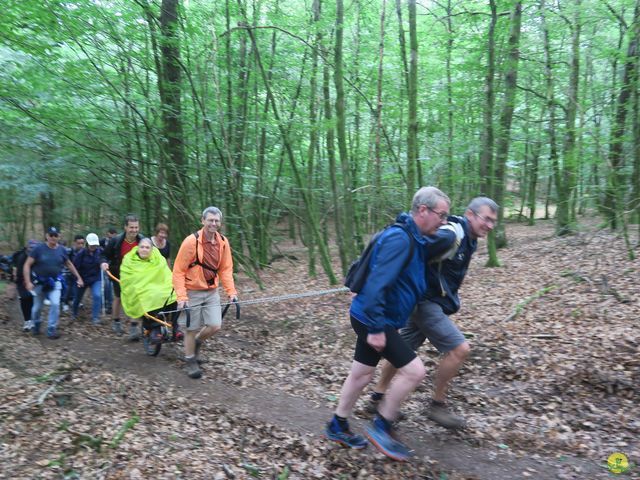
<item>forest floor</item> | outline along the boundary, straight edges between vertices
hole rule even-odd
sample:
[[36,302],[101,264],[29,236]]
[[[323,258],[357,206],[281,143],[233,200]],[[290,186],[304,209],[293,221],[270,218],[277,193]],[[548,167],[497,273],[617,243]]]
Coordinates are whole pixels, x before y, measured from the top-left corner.
[[[146,357],[141,346],[113,336],[109,324],[92,328],[84,315],[74,323],[63,315],[61,340],[53,341],[20,333],[21,320],[11,286],[4,290],[0,316],[0,478],[112,478],[145,479],[308,478],[551,479],[640,478],[640,336],[639,261],[628,261],[622,239],[593,225],[573,237],[554,238],[551,222],[540,222],[534,227],[508,224],[509,247],[499,252],[502,268],[486,269],[486,245],[482,241],[461,291],[462,309],[453,318],[470,338],[473,352],[450,391],[451,406],[467,418],[468,428],[459,432],[446,431],[426,418],[423,411],[431,396],[431,377],[406,401],[399,434],[416,452],[409,463],[394,463],[370,447],[362,452],[343,449],[323,439],[321,433],[336,404],[341,383],[348,372],[354,340],[347,316],[350,295],[343,293],[244,306],[240,321],[228,314],[219,335],[204,348],[208,359],[201,381],[186,378],[176,347],[166,344],[157,358]],[[267,288],[262,291],[241,275],[237,286],[243,300],[331,288],[323,275],[309,279],[303,250],[297,245],[280,246],[285,255],[261,275]],[[614,476],[606,467],[607,457],[616,451],[625,454],[633,465],[626,474]],[[438,358],[435,350],[427,344],[419,352],[431,376]],[[360,432],[365,422],[364,395],[357,408],[353,428]]]

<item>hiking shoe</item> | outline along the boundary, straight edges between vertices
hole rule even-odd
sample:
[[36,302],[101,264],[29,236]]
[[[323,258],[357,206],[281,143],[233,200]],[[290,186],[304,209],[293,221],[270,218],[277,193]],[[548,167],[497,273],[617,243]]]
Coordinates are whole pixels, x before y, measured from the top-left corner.
[[129,331],[129,335],[128,340],[132,342],[139,341],[140,337],[140,334],[137,322],[131,322]]
[[465,427],[466,423],[464,418],[456,415],[448,410],[445,404],[432,403],[427,412],[427,417],[442,426],[448,429],[460,429]]
[[56,340],[60,338],[61,336],[62,335],[56,332],[52,332],[54,333],[48,333],[46,337],[52,340]]
[[190,378],[197,379],[201,378],[202,372],[197,362],[195,356],[190,358],[186,359],[186,368],[187,374]]
[[67,313],[69,310],[69,305],[65,304],[63,304],[62,307],[62,311],[63,313]]
[[121,323],[119,319],[113,319],[112,322],[112,329],[118,336],[122,336],[123,335],[123,331]]
[[392,437],[391,430],[388,431],[378,425],[376,418],[365,430],[365,434],[369,441],[382,453],[392,459],[398,461],[407,461],[412,455],[410,451],[403,443]]
[[355,449],[364,449],[368,443],[366,439],[360,435],[352,433],[350,429],[342,430],[334,418],[326,425],[325,432],[325,437],[330,440],[336,442],[345,447]]
[[184,338],[184,334],[181,330],[177,330],[175,333],[175,341],[182,341]]
[[23,332],[27,333],[31,331],[33,327],[33,322],[30,320],[28,320],[24,322],[23,328]]
[[101,320],[98,318],[96,319],[92,319],[91,322],[92,325],[97,326],[101,324]]

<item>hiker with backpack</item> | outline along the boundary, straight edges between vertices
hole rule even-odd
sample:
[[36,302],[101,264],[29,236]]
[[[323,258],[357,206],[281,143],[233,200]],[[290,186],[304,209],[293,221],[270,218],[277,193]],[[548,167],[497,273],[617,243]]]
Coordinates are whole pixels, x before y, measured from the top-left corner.
[[398,333],[398,329],[404,327],[411,312],[427,292],[426,265],[429,255],[428,242],[424,236],[433,234],[439,227],[447,222],[450,204],[449,198],[436,187],[423,187],[417,191],[413,198],[411,212],[398,214],[395,224],[374,237],[370,255],[367,261],[368,274],[352,301],[350,310],[351,324],[356,334],[355,353],[350,372],[342,387],[339,402],[333,417],[325,429],[325,437],[355,450],[367,447],[367,439],[351,432],[347,419],[365,386],[371,382],[377,365],[383,357],[398,369],[397,377],[378,407],[378,414],[365,432],[366,436],[382,453],[397,461],[407,461],[411,455],[408,447],[394,437],[392,425],[398,415],[400,404],[425,377],[425,367],[414,351]]
[[[427,417],[446,428],[457,429],[464,427],[466,420],[447,409],[446,396],[450,382],[456,375],[469,354],[470,347],[463,334],[449,316],[457,312],[461,306],[458,291],[467,272],[471,258],[477,247],[477,239],[485,237],[497,224],[498,206],[492,199],[485,197],[477,197],[470,202],[463,217],[450,216],[447,224],[439,229],[428,241],[434,252],[445,250],[443,255],[430,259],[427,268],[428,291],[425,297],[418,305],[412,314],[406,326],[400,330],[400,336],[415,352],[427,339],[443,356],[436,369],[434,390],[431,403],[426,409]],[[394,366],[387,362],[383,367],[381,376],[371,394],[367,409],[370,413],[375,413],[396,372]]]
[[238,297],[233,278],[233,262],[229,240],[219,232],[222,221],[222,213],[217,207],[207,207],[202,214],[201,220],[203,228],[185,238],[180,247],[174,263],[173,276],[173,286],[177,295],[178,309],[184,309],[179,318],[179,324],[185,335],[184,340],[186,370],[189,377],[195,379],[200,378],[202,374],[199,364],[199,354],[203,343],[220,329],[222,321],[222,314],[219,287],[221,283],[232,302],[237,302]]

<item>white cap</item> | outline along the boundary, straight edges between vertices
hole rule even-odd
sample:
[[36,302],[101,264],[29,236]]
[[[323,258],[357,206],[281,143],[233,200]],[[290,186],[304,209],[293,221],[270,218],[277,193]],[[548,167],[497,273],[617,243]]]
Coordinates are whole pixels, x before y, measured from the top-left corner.
[[91,233],[86,236],[86,241],[89,246],[99,246],[100,242],[99,243],[99,238],[95,233]]

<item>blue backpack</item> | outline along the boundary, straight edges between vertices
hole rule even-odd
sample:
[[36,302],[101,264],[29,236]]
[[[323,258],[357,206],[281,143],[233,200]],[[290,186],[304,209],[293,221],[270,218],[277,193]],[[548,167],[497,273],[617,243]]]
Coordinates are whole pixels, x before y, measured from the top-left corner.
[[406,224],[397,222],[387,226],[373,235],[368,244],[358,259],[351,264],[344,279],[344,285],[349,288],[352,293],[360,293],[366,282],[369,272],[369,267],[374,245],[382,234],[389,228],[395,227],[400,228],[410,237],[410,249],[409,254],[403,265],[402,270],[406,268],[413,257],[414,247],[414,242],[411,234]]

